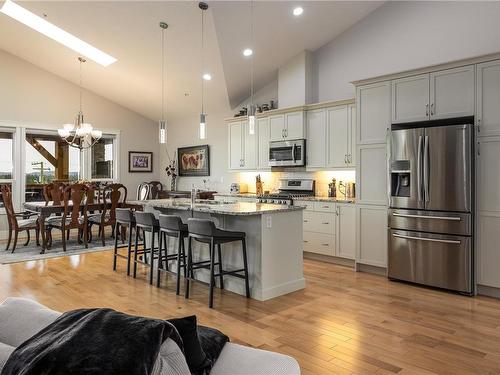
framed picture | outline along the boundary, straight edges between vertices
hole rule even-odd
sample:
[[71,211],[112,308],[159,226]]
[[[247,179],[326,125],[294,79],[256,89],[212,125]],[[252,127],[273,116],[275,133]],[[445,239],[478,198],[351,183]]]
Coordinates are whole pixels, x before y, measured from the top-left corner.
[[178,158],[179,176],[210,176],[210,164],[209,145],[200,145],[198,146],[186,147],[178,149]]
[[151,152],[129,151],[129,173],[142,172],[153,172],[153,153]]

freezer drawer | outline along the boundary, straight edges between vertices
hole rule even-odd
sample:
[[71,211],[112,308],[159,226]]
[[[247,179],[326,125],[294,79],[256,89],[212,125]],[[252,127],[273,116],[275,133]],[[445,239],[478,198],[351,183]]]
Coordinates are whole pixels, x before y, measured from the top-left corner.
[[389,209],[388,212],[389,227],[393,229],[448,234],[468,236],[472,235],[472,224],[471,226],[472,216],[470,213],[443,212],[416,210],[394,209]]
[[389,234],[388,274],[390,278],[468,293],[472,293],[472,260],[471,237],[442,235],[390,229]]

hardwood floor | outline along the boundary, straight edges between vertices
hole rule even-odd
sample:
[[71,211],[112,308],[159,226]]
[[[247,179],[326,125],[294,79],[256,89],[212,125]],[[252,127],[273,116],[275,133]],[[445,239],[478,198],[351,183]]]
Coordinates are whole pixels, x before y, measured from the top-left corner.
[[11,296],[22,296],[34,299],[54,309],[62,311],[75,308],[105,306],[135,314],[163,318],[196,314],[201,324],[217,327],[229,335],[233,341],[294,356],[300,363],[303,374],[464,374],[500,374],[500,301],[483,297],[472,298],[389,281],[384,277],[354,272],[348,268],[309,260],[305,260],[306,289],[266,302],[252,301],[231,293],[216,291],[214,310],[207,308],[208,289],[202,285],[194,285],[191,300],[176,296],[174,276],[164,276],[163,287],[159,289],[147,283],[145,270],[141,270],[137,279],[125,276],[124,260],[119,260],[118,272],[112,272],[112,253],[108,251],[54,259],[0,266],[0,298]]

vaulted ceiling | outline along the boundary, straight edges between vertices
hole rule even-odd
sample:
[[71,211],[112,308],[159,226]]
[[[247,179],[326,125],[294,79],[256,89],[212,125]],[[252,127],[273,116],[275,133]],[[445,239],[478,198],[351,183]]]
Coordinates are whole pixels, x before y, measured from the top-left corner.
[[[167,108],[169,121],[199,111],[200,102],[201,56],[201,13],[195,1],[177,1],[125,2],[36,1],[19,3],[24,7],[41,16],[45,14],[47,20],[117,58],[117,62],[105,68],[90,61],[84,67],[83,84],[85,88],[156,121],[159,117],[161,85],[160,76],[160,30],[158,23],[163,20],[169,24],[166,36],[167,46]],[[275,78],[278,67],[304,49],[315,50],[347,29],[378,7],[382,2],[310,2],[301,2],[305,13],[299,17],[293,17],[290,10],[300,2],[294,1],[255,1],[254,6],[254,24],[255,80],[257,88]],[[249,94],[249,61],[242,56],[242,50],[250,44],[250,3],[246,1],[212,1],[205,19],[206,50],[204,71],[210,72],[214,78],[206,84],[206,107],[212,110],[226,110]],[[78,83],[78,66],[76,53],[0,13],[0,48],[70,81]]]

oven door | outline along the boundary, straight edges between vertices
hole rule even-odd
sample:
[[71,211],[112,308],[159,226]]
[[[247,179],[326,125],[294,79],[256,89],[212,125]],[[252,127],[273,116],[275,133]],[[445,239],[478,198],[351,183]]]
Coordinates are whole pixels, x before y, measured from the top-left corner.
[[296,140],[294,141],[284,141],[272,142],[270,143],[269,158],[269,166],[305,166],[305,140]]

